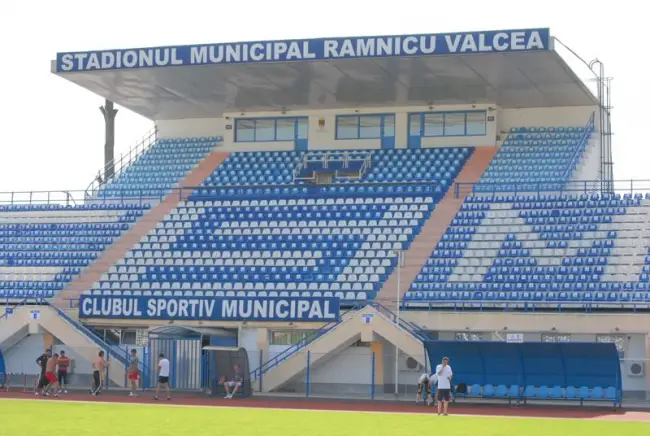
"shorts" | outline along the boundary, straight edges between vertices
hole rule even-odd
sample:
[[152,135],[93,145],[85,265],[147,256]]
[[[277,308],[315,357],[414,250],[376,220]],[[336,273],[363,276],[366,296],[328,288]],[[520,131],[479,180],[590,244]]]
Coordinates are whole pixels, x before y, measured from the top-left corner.
[[67,371],[58,371],[57,375],[58,377],[59,382],[62,384],[67,384],[68,380]]
[[169,377],[158,376],[158,383],[163,384],[168,384],[169,382]]
[[451,397],[451,389],[438,389],[437,397],[438,401],[447,402],[449,402]]
[[137,381],[139,378],[139,371],[130,371],[128,374],[128,380],[131,381]]
[[227,384],[227,386],[232,388],[233,387],[238,386],[236,387],[241,387],[242,382],[229,381],[225,383]]
[[52,372],[46,372],[45,376],[47,380],[50,384],[58,381],[57,376]]

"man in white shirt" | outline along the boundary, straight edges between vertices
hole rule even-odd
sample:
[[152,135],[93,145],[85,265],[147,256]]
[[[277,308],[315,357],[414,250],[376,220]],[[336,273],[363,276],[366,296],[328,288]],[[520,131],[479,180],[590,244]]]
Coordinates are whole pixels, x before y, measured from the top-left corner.
[[171,399],[169,383],[170,369],[170,363],[168,359],[162,353],[159,355],[158,372],[158,383],[156,389],[156,393],[154,399],[157,400],[159,399],[159,393],[161,386],[165,386],[167,394],[167,400]]
[[442,412],[446,416],[448,413],[448,405],[451,395],[451,381],[454,373],[449,365],[449,358],[444,357],[441,364],[436,367],[437,385],[438,415]]

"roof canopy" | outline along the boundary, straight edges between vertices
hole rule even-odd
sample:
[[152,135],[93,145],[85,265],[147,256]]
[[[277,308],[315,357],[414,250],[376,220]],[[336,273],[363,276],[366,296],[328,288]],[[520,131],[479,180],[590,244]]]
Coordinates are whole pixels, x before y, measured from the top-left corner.
[[597,104],[594,96],[554,50],[548,29],[515,30],[428,35],[417,35],[257,42],[66,53],[59,53],[52,63],[53,72],[99,95],[150,119],[156,120],[218,117],[227,112],[241,112],[345,108],[354,107],[494,103],[506,108],[527,107],[584,106]]

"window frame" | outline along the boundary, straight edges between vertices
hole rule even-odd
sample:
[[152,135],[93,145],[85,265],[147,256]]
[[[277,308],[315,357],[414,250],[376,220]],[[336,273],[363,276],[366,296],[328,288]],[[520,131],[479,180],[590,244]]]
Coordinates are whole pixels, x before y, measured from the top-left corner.
[[[417,112],[407,113],[408,137],[421,137],[450,138],[457,137],[481,137],[487,135],[487,110],[461,110],[457,111],[437,111]],[[442,115],[442,134],[427,134],[425,127],[425,117],[428,115]],[[447,134],[447,116],[452,115],[458,115],[463,114],[463,134]],[[468,114],[482,114],[484,119],[483,125],[484,127],[483,133],[468,133]],[[412,134],[413,128],[411,122],[413,118],[419,119],[419,134]]]
[[[369,114],[345,114],[337,115],[335,121],[335,140],[368,140],[388,138],[395,138],[395,128],[396,122],[394,113],[380,113],[374,114],[367,113]],[[378,116],[380,120],[379,131],[379,135],[375,136],[367,136],[361,137],[361,126],[363,118],[377,118]],[[349,137],[341,137],[339,133],[339,119],[356,119],[356,127],[357,131],[355,136]],[[386,120],[390,118],[392,119],[392,135],[388,136],[386,134]]]
[[[309,133],[308,123],[308,116],[298,116],[294,117],[270,117],[248,118],[236,118],[234,125],[234,143],[258,143],[281,142],[289,142],[301,139],[308,139]],[[272,139],[257,139],[257,121],[262,122],[273,122],[273,132]],[[293,139],[278,139],[278,121],[282,121],[284,122],[291,121],[293,125]],[[240,140],[239,135],[239,126],[241,122],[248,122],[252,123],[253,129],[252,127],[253,136],[252,140]],[[306,137],[302,138],[300,135],[300,130],[299,126],[301,122],[307,120],[307,126]]]

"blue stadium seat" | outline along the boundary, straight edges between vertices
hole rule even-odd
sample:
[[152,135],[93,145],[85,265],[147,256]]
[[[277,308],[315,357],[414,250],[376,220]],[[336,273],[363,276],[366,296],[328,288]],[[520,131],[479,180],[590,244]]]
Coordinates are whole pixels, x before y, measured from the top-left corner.
[[461,305],[470,300],[483,307],[521,308],[531,306],[542,307],[629,308],[650,308],[650,254],[645,260],[647,265],[637,266],[629,261],[638,248],[637,240],[628,236],[621,238],[618,233],[629,235],[637,226],[634,220],[648,207],[648,200],[614,194],[571,194],[537,193],[522,195],[496,194],[468,196],[416,277],[403,300],[408,307]]
[[593,131],[593,124],[589,122],[586,126],[576,127],[524,127],[512,128],[478,185],[474,188],[476,192],[510,192],[515,184],[518,192],[537,191],[561,191],[574,171]]
[[52,298],[80,273],[86,267],[100,256],[101,252],[109,246],[135,223],[150,208],[149,204],[90,203],[76,206],[54,204],[0,205],[0,297],[11,300]]
[[367,152],[373,163],[362,180],[320,186],[293,184],[293,172],[303,153],[295,152],[234,153],[222,163],[186,201],[181,202],[176,209],[92,287],[89,292],[160,292],[196,292],[217,297],[247,296],[274,297],[336,296],[348,303],[372,300],[396,266],[396,250],[407,249],[470,155],[470,148],[439,148],[414,150],[379,150]]
[[218,137],[163,139],[157,141],[122,172],[102,187],[96,195],[98,199],[115,198],[160,198],[182,180],[184,176],[202,160],[222,139]]

